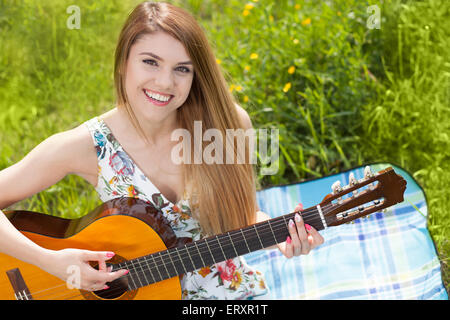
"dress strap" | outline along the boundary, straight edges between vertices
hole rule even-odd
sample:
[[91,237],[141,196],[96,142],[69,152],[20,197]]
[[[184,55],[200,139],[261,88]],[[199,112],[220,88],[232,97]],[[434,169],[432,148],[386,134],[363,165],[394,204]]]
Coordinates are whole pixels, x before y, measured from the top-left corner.
[[[85,124],[89,131],[95,147],[97,151],[97,156],[100,161],[105,155],[106,151],[106,147],[108,143],[112,144],[111,143],[110,139],[112,135],[108,127],[97,117],[95,117],[85,122]],[[114,143],[113,146],[114,148]]]

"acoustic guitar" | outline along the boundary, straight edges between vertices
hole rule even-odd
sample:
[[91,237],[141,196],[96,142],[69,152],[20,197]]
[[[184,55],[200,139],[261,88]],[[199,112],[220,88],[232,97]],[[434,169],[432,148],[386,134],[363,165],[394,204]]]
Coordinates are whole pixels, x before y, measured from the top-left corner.
[[[177,238],[162,213],[150,203],[134,198],[117,198],[104,203],[88,214],[78,219],[66,219],[30,211],[4,211],[7,217],[17,229],[40,246],[54,250],[73,248],[101,251],[112,251],[117,254],[106,264],[114,270],[129,269],[128,274],[108,284],[110,289],[95,291],[80,290],[32,265],[0,253],[0,299],[30,300],[35,299],[66,299],[111,300],[138,299],[181,299],[180,275],[207,266],[274,245],[285,241],[288,234],[288,221],[294,217],[294,212],[236,230],[209,237],[193,242],[188,238]],[[322,202],[301,212],[304,221],[319,230],[340,225],[382,210],[403,201],[403,196],[407,182],[390,167],[373,174],[370,170],[365,170],[364,178],[357,180],[351,175],[349,184],[343,187],[334,184],[332,193],[326,195]]]

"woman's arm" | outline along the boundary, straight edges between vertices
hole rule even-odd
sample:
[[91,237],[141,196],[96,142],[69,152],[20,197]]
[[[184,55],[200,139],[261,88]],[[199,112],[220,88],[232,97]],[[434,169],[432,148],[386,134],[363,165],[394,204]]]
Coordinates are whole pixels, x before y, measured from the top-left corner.
[[[78,128],[51,136],[36,147],[20,161],[12,166],[0,171],[0,209],[4,208],[41,191],[56,183],[70,173],[77,173],[83,176],[89,175],[90,168],[96,171],[96,153],[87,129],[78,126]],[[0,211],[0,252],[32,264],[64,280],[68,279],[67,268],[72,265],[80,266],[81,288],[88,290],[99,290],[104,288],[105,284],[123,275],[126,270],[120,270],[116,272],[108,272],[103,261],[110,260],[112,252],[95,252],[84,250],[71,249],[57,250],[49,250],[39,246],[26,237],[13,226],[4,214]],[[89,266],[88,261],[99,261],[100,271]]]

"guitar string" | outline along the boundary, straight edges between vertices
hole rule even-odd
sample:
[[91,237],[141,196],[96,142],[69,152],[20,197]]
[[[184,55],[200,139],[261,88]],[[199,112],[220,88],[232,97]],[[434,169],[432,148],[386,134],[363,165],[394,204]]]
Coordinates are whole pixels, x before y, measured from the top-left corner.
[[[101,298],[105,299],[115,297],[116,293],[120,293],[128,291],[128,290],[123,291],[123,289],[119,288],[117,288],[112,290],[106,289],[109,290],[105,292],[101,297]],[[133,274],[138,276],[137,277],[140,277],[140,273],[145,275],[145,273],[146,272],[137,270],[137,267],[133,266],[127,269],[129,270],[133,270]],[[328,209],[332,209],[325,206],[323,206],[322,209],[323,213],[325,216],[329,213]],[[157,270],[158,266],[155,260],[154,267],[149,268],[147,264],[147,266],[146,270],[152,272],[151,269],[156,268]],[[286,224],[282,222],[283,226],[280,230],[284,230],[287,228]],[[257,233],[257,237],[251,237],[247,239],[246,237],[246,240],[253,240],[259,237]],[[169,274],[169,278],[162,279],[155,282],[159,282],[174,277],[175,275],[171,277]],[[277,231],[277,233],[280,229],[279,227],[278,229],[279,224],[278,223],[276,229],[273,229],[272,227],[272,231]],[[67,299],[69,299],[81,296],[81,293],[79,294],[71,297]],[[140,262],[140,261],[136,259],[133,260],[139,262],[139,266],[142,270],[142,266]],[[170,263],[166,264],[165,264],[163,260],[161,258],[161,262],[163,262],[163,266],[170,265]],[[149,283],[144,285],[143,286],[141,281],[140,280],[141,278],[138,279],[141,283],[141,287],[148,285],[152,283]],[[301,211],[302,215],[308,211]],[[178,272],[175,266],[174,265],[174,269],[177,273]],[[192,263],[193,267],[196,268],[194,263]],[[105,293],[108,293],[110,295],[105,296]],[[140,288],[139,286],[135,289],[131,289],[134,290]],[[307,212],[311,212],[315,210],[310,210]],[[284,215],[287,216],[293,214],[292,212],[291,214]],[[187,247],[183,250],[187,251]],[[278,217],[276,218],[281,218],[282,216]],[[277,223],[282,221],[279,219],[281,221],[277,221]],[[322,222],[321,218],[319,222]],[[223,258],[226,258],[225,254]],[[178,260],[176,261],[181,261],[182,263],[182,260]],[[120,296],[121,295],[117,295],[116,297]],[[133,282],[135,281],[131,278]],[[331,207],[331,203],[329,206]],[[273,225],[271,224],[271,226],[275,226]],[[128,275],[131,275],[131,271],[130,274]],[[194,254],[197,255],[197,253]],[[327,218],[326,216],[325,219]],[[112,293],[113,295],[110,294]]]
[[[144,275],[145,278],[146,271],[152,273],[153,275],[154,269],[163,266],[165,267],[170,266],[177,272],[179,272],[172,262],[164,263],[163,257],[166,258],[162,255],[158,256],[163,264],[158,264],[155,260],[149,264],[149,259],[144,256],[139,258],[133,259],[131,260],[135,261],[134,266],[129,266],[128,270],[139,278],[139,283],[142,278],[141,275]],[[234,245],[232,240],[228,240],[224,239],[221,243],[217,243],[216,245],[210,245],[208,250],[197,250],[201,253],[192,252],[190,255],[187,251],[189,250],[188,247],[178,249],[179,253],[183,255],[183,258],[192,257],[197,258],[203,254],[207,253],[212,256],[209,249],[214,250],[221,246]],[[273,232],[278,232],[281,230],[286,230],[287,226],[284,220],[282,216],[274,218],[276,219],[279,218],[278,221],[265,225],[263,225],[264,229],[258,230],[262,233],[268,232],[267,227],[272,227]],[[239,238],[234,237],[236,242],[246,240],[248,244],[252,245],[259,242],[259,236],[257,233],[256,236],[250,236]],[[314,207],[313,209],[301,211],[301,214],[304,219],[312,216],[315,214],[309,214],[314,212],[317,216],[317,211]],[[64,284],[53,287],[29,294],[33,297],[33,298],[39,296],[41,292],[47,291],[59,287],[66,285]],[[206,242],[203,242],[198,245],[198,249],[205,249]],[[179,262],[183,263],[183,259],[179,259],[175,257],[172,257],[174,262],[179,263]],[[316,222],[321,222],[320,217],[313,220]],[[322,211],[327,210],[327,208],[323,206]],[[194,263],[191,263],[195,270],[196,268]],[[145,270],[140,271],[139,269],[144,269],[141,267],[145,267]],[[296,214],[294,212],[286,215]],[[158,282],[166,279],[162,279],[155,282]],[[107,293],[112,293],[113,290],[111,290]],[[170,255],[170,253],[166,253],[165,255]],[[119,291],[123,289],[118,288]],[[203,248],[199,247],[203,245]],[[311,220],[308,222],[312,223]],[[244,233],[247,232],[243,230]],[[238,234],[239,236],[242,234]]]
[[[143,280],[142,275],[148,274],[149,272],[155,274],[155,269],[159,267],[161,268],[162,264],[158,266],[154,264],[152,267],[146,267],[146,272],[139,270],[139,266],[137,267],[131,267],[127,269],[130,271],[129,275],[135,278],[139,277],[139,281],[135,281],[132,277],[133,283],[141,282],[137,289],[142,286],[145,286],[149,284],[155,283],[155,282],[147,283],[144,284],[140,281]],[[125,291],[121,288],[116,288],[112,289],[108,289],[101,297],[107,299],[113,297],[121,291]],[[158,282],[174,277],[176,275],[157,280],[156,282]],[[258,240],[257,237],[253,237],[253,242],[257,244]],[[54,292],[46,295],[46,296],[58,294],[60,292]],[[37,295],[35,293],[31,296],[37,298]],[[127,283],[132,283],[129,279]],[[40,298],[43,298],[42,294],[40,294]],[[275,229],[274,229],[274,231],[280,231]],[[174,270],[178,270],[175,267]],[[78,296],[82,295],[80,293]]]
[[[174,264],[170,263],[165,264],[162,258],[161,259],[162,264],[157,264],[155,260],[149,264],[149,260],[145,258],[144,261],[138,260],[139,258],[133,260],[135,266],[129,266],[127,269],[131,271],[137,271],[133,273],[139,277],[143,273],[145,276],[145,271],[141,271],[138,269],[142,269],[143,265],[148,272],[149,270],[152,274],[156,268],[163,266],[165,267]],[[248,235],[247,238],[243,237],[240,239],[235,239],[235,241],[241,241],[245,239],[248,243],[253,244],[258,242],[258,235],[249,237]],[[179,249],[179,252],[184,254],[183,255],[185,259],[189,254],[188,249],[186,246],[183,250],[183,248]],[[280,223],[276,224],[275,222],[270,225],[276,229],[272,230],[278,232]],[[41,290],[32,294],[33,297],[37,296],[41,292],[49,290],[54,288],[50,288]],[[314,211],[315,210],[307,210],[301,212],[305,219],[306,217],[306,213]],[[229,243],[234,244],[231,240],[229,242],[225,240],[222,242],[223,246],[229,245]],[[201,254],[194,252],[189,256],[196,258]],[[216,246],[209,246],[214,250],[220,246],[221,246],[219,242]],[[183,259],[171,259],[174,261],[183,263]],[[286,224],[280,220],[281,224],[283,225],[282,229],[286,229]],[[205,249],[200,247],[200,245],[204,245],[207,243],[205,242],[199,244],[199,249]],[[200,250],[204,253],[208,253],[210,251]],[[265,233],[266,230],[260,230],[260,232]],[[192,267],[196,268],[194,263],[192,263]],[[178,271],[174,265],[174,269],[177,273]],[[155,282],[163,281],[163,279],[160,280]],[[187,251],[185,253],[181,251]],[[161,254],[160,257],[164,257]],[[267,229],[265,224],[264,227]],[[169,252],[165,255],[170,254]],[[59,285],[59,287],[64,285]],[[226,259],[226,256],[223,257]],[[138,279],[141,280],[142,278]],[[280,218],[282,217],[277,217]]]
[[[142,269],[142,265],[139,260],[139,266],[127,268],[132,273],[138,277],[140,276],[139,281],[142,287],[142,283],[140,280],[142,280],[141,274],[142,276],[142,274],[146,275],[144,270],[139,270],[139,268]],[[158,263],[157,265],[155,260],[155,263],[152,263],[152,266],[146,265],[148,266],[145,266],[147,272],[154,273],[154,269],[158,267]],[[250,246],[252,242],[253,243],[258,242],[256,237],[251,237],[247,239],[250,243]],[[165,264],[163,260],[161,259],[162,264],[159,265],[160,268],[163,265],[170,265],[170,263],[166,264]],[[31,295],[34,297],[38,297],[37,292],[36,292]],[[157,281],[152,281],[154,282],[152,283],[161,281],[166,279],[161,278],[161,279]],[[274,231],[278,232],[280,228],[275,228]],[[192,265],[196,270],[197,268],[193,262]],[[178,271],[174,265],[174,269],[178,274]],[[177,263],[179,261],[184,262],[181,260],[176,259]],[[169,278],[174,277],[169,274]],[[286,229],[284,226],[282,229]],[[194,254],[197,256],[200,254]],[[108,292],[112,294],[112,291]],[[227,259],[226,255],[224,258]],[[132,278],[133,282],[135,281]],[[190,256],[194,256],[193,254]],[[119,290],[123,290],[121,289],[119,288]],[[43,291],[45,290],[41,290],[41,292]],[[50,294],[54,294],[56,293],[52,293]]]

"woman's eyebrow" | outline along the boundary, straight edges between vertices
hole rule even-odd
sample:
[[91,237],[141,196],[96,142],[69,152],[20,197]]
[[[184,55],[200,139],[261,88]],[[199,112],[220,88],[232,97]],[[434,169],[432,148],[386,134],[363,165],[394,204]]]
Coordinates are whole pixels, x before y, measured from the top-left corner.
[[[151,56],[156,59],[161,61],[165,61],[162,58],[153,53],[149,52],[141,52],[140,55],[147,55]],[[177,64],[181,65],[179,64],[184,65],[192,65],[192,62],[191,61],[187,61],[185,62],[181,62]]]

